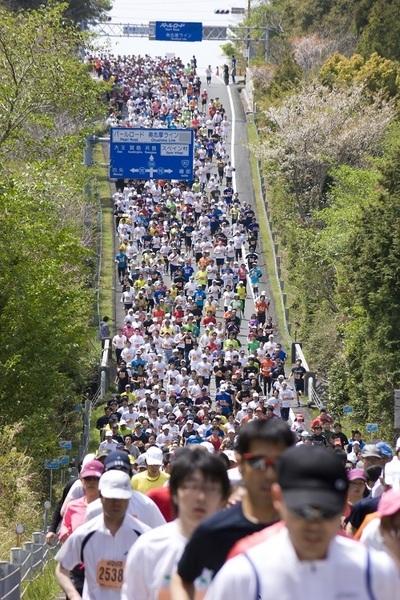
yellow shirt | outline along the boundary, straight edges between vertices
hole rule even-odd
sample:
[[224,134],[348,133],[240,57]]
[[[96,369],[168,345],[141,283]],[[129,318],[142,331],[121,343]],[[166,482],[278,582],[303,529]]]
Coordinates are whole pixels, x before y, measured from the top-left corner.
[[246,288],[243,286],[238,285],[236,289],[236,293],[238,294],[240,300],[245,300],[247,295]]
[[152,489],[162,487],[169,479],[169,475],[161,470],[158,476],[154,478],[149,476],[148,472],[147,470],[137,474],[132,477],[131,482],[133,489],[142,493],[145,494]]
[[198,270],[195,276],[195,280],[201,285],[207,285],[208,275],[206,271]]

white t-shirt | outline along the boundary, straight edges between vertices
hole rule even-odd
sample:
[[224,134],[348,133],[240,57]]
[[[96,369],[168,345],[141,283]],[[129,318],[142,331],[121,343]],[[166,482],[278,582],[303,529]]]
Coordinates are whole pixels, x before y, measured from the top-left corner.
[[376,550],[386,551],[386,549],[382,536],[380,532],[380,519],[381,518],[377,517],[369,522],[364,528],[361,535],[360,540],[363,544],[370,548],[374,548]]
[[[158,507],[153,500],[140,492],[134,491],[129,503],[127,513],[131,516],[136,518],[146,525],[151,528],[159,527],[165,523],[165,520]],[[86,522],[102,514],[102,507],[101,500],[98,499],[88,504],[86,512]]]
[[[368,550],[359,543],[341,536],[335,536],[330,545],[327,559],[316,561],[299,561],[289,537],[287,527],[283,527],[264,541],[248,549],[246,553],[238,555],[227,562],[218,573],[206,595],[206,600],[254,600],[258,597],[264,600],[314,600],[322,598],[328,600],[350,599],[355,600],[400,600],[400,575],[392,559],[384,552],[370,551],[370,578],[373,595],[368,593],[367,580],[367,562]],[[258,576],[258,590],[256,572]]]
[[[157,600],[161,598],[169,598],[169,590],[171,578],[175,574],[177,565],[188,539],[181,534],[178,519],[151,531],[140,537],[137,547],[132,547],[127,557],[121,600]],[[210,581],[205,578],[204,583]]]
[[[82,597],[83,600],[121,600],[121,589],[105,587],[98,582],[99,577],[105,581],[105,566],[109,571],[109,575],[119,581],[122,576],[122,569],[125,563],[127,554],[133,545],[149,528],[142,522],[126,514],[123,523],[114,536],[110,532],[104,523],[103,514],[85,523],[76,529],[54,557],[65,569],[70,570],[82,562],[81,557],[82,543],[86,541],[83,552],[85,568],[85,580]],[[113,561],[113,566],[108,565],[103,561]],[[117,568],[120,563],[121,567]]]

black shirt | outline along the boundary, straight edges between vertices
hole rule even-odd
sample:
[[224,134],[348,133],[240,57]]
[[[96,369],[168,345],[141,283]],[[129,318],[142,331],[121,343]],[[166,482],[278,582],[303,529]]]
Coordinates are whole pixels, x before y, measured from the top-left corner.
[[178,573],[185,582],[194,582],[201,574],[204,569],[209,569],[214,576],[223,565],[230,550],[237,541],[246,536],[265,528],[267,524],[251,522],[243,515],[241,502],[232,507],[220,511],[203,521],[193,534],[186,546],[178,565]]
[[376,511],[378,506],[379,501],[379,497],[372,498],[368,497],[361,500],[354,505],[353,506],[348,520],[355,529],[358,529],[361,525],[364,519],[367,515]]

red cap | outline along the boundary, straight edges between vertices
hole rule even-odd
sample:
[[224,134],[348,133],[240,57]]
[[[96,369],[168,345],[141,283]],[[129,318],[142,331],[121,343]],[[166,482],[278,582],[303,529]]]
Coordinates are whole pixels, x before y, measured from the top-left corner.
[[367,479],[364,470],[359,468],[355,468],[348,471],[347,475],[349,481],[353,481],[361,479],[361,480],[366,481]]
[[100,478],[104,471],[104,466],[99,460],[93,459],[86,463],[82,468],[80,474],[80,478],[91,477],[96,477]]

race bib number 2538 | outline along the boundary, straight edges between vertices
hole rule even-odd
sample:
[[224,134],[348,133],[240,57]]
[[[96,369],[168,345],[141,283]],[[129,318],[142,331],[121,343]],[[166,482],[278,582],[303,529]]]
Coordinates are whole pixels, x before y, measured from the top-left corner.
[[97,563],[96,577],[98,585],[103,587],[108,588],[118,589],[122,587],[123,580],[124,562],[122,561],[102,560]]

